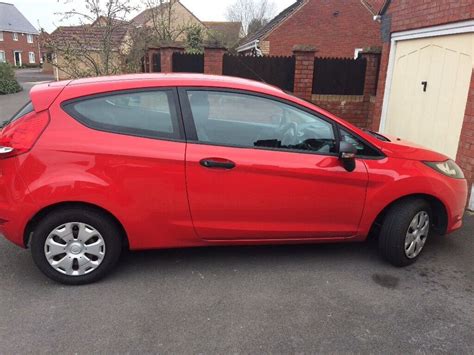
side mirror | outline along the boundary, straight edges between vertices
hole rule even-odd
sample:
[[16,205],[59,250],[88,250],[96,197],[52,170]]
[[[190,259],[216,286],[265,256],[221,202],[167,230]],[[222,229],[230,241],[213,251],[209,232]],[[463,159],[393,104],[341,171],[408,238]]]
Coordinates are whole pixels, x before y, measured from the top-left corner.
[[349,172],[353,172],[351,171],[355,170],[356,164],[355,157],[356,159],[357,150],[355,146],[354,145],[344,141],[340,141],[339,146],[339,159],[341,160],[343,167]]

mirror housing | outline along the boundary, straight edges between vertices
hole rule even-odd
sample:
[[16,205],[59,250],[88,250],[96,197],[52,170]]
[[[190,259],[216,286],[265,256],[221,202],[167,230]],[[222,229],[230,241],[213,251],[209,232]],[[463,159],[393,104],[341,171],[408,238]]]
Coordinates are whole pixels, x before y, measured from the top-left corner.
[[355,170],[356,164],[355,157],[356,159],[357,149],[354,145],[344,141],[340,141],[339,146],[339,158],[341,161],[344,168],[349,172],[351,172]]

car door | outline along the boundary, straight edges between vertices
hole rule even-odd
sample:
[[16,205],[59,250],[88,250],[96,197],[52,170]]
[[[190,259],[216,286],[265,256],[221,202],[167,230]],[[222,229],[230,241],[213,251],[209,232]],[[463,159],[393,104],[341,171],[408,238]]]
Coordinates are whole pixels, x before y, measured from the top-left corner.
[[329,120],[294,104],[252,93],[215,89],[189,88],[180,90],[180,95],[188,141],[186,155],[186,170],[188,195],[193,222],[197,233],[202,239],[215,241],[236,240],[346,238],[356,235],[364,204],[368,177],[365,165],[362,161],[357,161],[355,170],[351,172],[345,171],[338,158],[335,124]]

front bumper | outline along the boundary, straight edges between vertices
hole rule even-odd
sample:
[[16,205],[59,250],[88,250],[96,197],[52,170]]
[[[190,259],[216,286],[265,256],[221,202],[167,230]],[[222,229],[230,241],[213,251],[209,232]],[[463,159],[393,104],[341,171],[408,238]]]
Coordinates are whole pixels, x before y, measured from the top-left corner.
[[450,193],[448,194],[447,201],[445,201],[446,206],[448,210],[448,221],[446,233],[450,233],[462,227],[463,219],[467,204],[468,190],[468,185],[467,180],[463,179],[455,179],[449,178]]

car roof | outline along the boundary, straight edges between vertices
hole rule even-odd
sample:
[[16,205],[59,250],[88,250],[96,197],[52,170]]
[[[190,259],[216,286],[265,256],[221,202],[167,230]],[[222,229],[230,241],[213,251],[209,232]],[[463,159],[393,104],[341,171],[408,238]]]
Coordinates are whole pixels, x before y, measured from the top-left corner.
[[256,91],[262,91],[277,94],[281,94],[285,92],[277,87],[264,83],[237,77],[215,75],[188,73],[146,73],[142,74],[133,74],[112,76],[96,77],[72,80],[67,86],[95,84],[103,84],[127,81],[129,84],[146,81],[155,81],[161,86],[176,86],[180,87],[189,86],[219,87],[238,88],[244,87],[249,90]]
[[279,88],[265,83],[237,77],[189,73],[146,73],[142,74],[134,74],[78,79],[35,85],[30,93],[36,113],[49,108],[56,99],[63,101],[84,97],[84,96],[116,91],[154,88],[163,87],[194,87],[231,89],[247,91],[265,94],[286,100],[320,113],[357,133],[376,146],[380,143],[377,139],[365,133],[361,130],[324,109],[316,106],[312,103],[285,92]]

